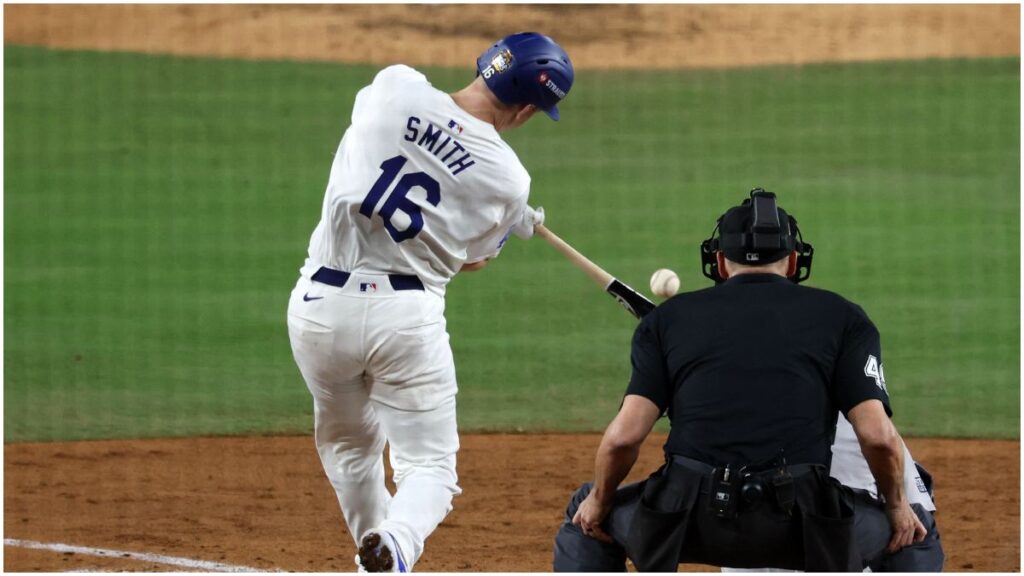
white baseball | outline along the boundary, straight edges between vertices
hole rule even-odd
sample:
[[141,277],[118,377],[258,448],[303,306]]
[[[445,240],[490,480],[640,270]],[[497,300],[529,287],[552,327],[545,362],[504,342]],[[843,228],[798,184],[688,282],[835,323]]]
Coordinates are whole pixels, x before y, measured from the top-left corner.
[[662,268],[655,271],[651,277],[650,282],[650,286],[652,293],[659,297],[666,298],[673,296],[679,289],[680,285],[680,281],[677,275],[674,271]]

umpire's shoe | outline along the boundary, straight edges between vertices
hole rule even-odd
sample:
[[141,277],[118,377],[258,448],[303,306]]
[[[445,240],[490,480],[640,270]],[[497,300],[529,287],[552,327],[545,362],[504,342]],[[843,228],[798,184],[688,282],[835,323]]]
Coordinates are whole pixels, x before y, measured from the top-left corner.
[[397,544],[392,536],[386,532],[369,532],[362,539],[358,552],[358,560],[361,569],[367,572],[409,572]]

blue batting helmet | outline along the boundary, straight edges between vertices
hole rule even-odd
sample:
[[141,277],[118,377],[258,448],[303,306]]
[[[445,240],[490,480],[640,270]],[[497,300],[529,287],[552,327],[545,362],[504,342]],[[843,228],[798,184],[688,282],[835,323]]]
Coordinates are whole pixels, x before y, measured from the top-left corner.
[[573,83],[574,71],[569,57],[562,47],[545,35],[532,32],[524,32],[508,36],[498,41],[477,59],[477,72],[500,101],[508,105],[521,104],[532,104],[543,110],[554,120],[559,120],[558,103],[567,95]]

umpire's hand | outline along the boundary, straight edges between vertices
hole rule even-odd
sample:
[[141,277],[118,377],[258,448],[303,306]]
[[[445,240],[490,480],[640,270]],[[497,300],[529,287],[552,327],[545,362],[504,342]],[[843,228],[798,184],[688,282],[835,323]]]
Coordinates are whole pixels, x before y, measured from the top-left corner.
[[592,490],[581,504],[573,518],[573,524],[580,528],[585,535],[609,544],[613,543],[613,539],[601,528],[601,524],[612,509],[611,502],[601,502],[595,496],[595,492]]
[[886,513],[889,519],[893,533],[887,551],[890,553],[894,553],[906,546],[916,543],[922,542],[926,535],[927,531],[907,502],[893,507],[886,506]]

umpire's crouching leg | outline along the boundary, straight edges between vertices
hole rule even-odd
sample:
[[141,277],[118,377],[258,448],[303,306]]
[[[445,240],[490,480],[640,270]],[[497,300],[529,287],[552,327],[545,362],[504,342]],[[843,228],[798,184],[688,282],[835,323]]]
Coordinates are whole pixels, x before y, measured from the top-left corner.
[[555,538],[554,561],[553,566],[554,572],[626,572],[626,554],[622,544],[625,541],[640,492],[639,485],[634,484],[621,488],[616,492],[614,508],[602,526],[616,542],[611,545],[584,535],[580,528],[572,524],[572,520],[583,500],[589,495],[592,484],[586,483],[574,493],[568,505],[563,523]]
[[882,571],[889,572],[942,572],[944,565],[945,556],[937,525],[932,513],[926,510],[919,504],[912,504],[912,508],[928,532],[925,538],[922,542],[909,545],[889,557],[884,561]]

